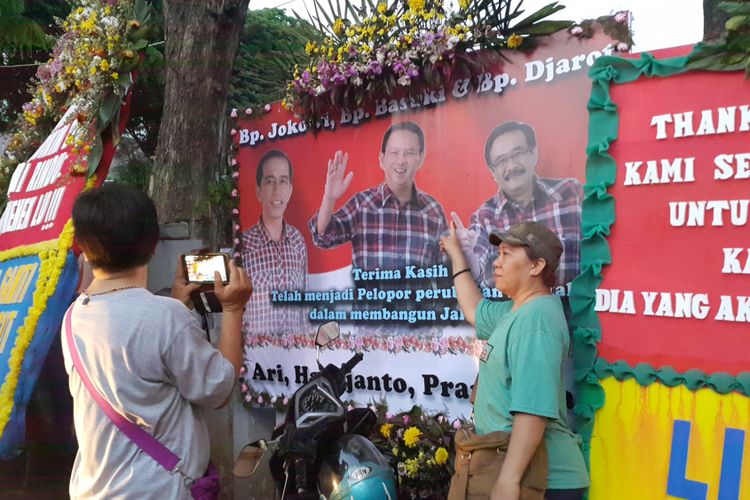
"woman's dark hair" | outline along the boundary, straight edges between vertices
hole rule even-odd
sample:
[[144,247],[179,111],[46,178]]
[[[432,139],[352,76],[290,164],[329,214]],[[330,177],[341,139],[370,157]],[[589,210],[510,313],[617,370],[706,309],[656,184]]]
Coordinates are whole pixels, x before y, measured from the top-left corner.
[[109,272],[125,270],[147,264],[153,255],[159,236],[159,228],[156,209],[152,200],[144,192],[119,184],[109,183],[82,193],[75,200],[72,213],[76,242],[85,253],[92,268],[99,268]]
[[[541,277],[546,287],[552,287],[556,284],[557,278],[554,270],[545,259],[545,266],[542,271]],[[539,256],[531,248],[527,246],[522,246],[528,258],[532,261],[539,259],[544,257]]]

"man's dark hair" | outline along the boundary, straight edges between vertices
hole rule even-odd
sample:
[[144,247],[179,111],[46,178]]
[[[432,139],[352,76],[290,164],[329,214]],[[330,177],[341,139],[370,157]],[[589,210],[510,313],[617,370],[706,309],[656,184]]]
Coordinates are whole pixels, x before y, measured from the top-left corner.
[[410,121],[402,122],[391,125],[384,134],[381,146],[381,152],[385,153],[387,143],[392,133],[396,131],[403,130],[416,134],[418,138],[420,150],[420,154],[425,152],[425,142],[424,133],[421,127],[415,123]]
[[260,187],[264,174],[264,166],[266,162],[272,159],[277,158],[281,158],[286,160],[288,166],[289,172],[289,179],[290,183],[292,182],[293,172],[293,168],[289,159],[287,155],[283,151],[279,150],[270,150],[263,155],[260,160],[256,168],[256,186]]
[[[546,287],[553,287],[556,283],[557,279],[555,271],[545,259],[545,266],[542,271],[541,277]],[[544,257],[538,256],[534,250],[527,246],[522,246],[527,256],[532,262]]]
[[99,268],[109,272],[121,271],[147,264],[153,255],[159,236],[159,228],[156,209],[152,200],[142,191],[116,183],[108,183],[100,187],[79,194],[73,205],[72,215],[76,241],[85,254],[92,268]]
[[484,153],[484,157],[487,165],[491,167],[490,151],[495,140],[501,135],[517,130],[521,131],[525,137],[527,145],[527,147],[532,148],[536,146],[536,137],[534,129],[526,123],[513,121],[508,121],[494,128],[490,134],[485,144]]

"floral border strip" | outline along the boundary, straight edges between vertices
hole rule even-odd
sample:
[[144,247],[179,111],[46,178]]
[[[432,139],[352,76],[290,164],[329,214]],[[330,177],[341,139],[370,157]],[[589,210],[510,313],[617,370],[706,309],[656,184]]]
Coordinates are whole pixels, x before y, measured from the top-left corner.
[[16,341],[12,349],[9,361],[9,372],[0,389],[0,436],[2,435],[9,420],[14,406],[14,399],[26,352],[33,339],[40,318],[46,309],[48,300],[56,291],[58,282],[66,262],[68,251],[72,246],[74,233],[72,218],[66,224],[58,239],[23,247],[19,247],[0,253],[0,261],[37,254],[40,259],[41,263],[31,306],[22,325],[18,328]]
[[[389,352],[393,354],[420,352],[432,353],[437,356],[458,355],[464,354],[478,357],[481,352],[484,342],[473,337],[453,336],[371,335],[364,335],[342,334],[342,336],[331,343],[330,348],[338,350],[374,352],[378,351]],[[251,334],[246,336],[244,343],[246,347],[280,347],[287,350],[315,348],[314,334],[290,334],[286,335],[266,334]]]
[[[642,77],[667,77],[687,71],[686,64],[689,56],[658,60],[650,53],[642,53],[640,59],[629,59],[613,56],[603,56],[597,60],[588,73],[593,82],[591,96],[587,107],[590,114],[582,221],[581,274],[574,280],[571,291],[570,302],[572,312],[571,325],[573,331],[574,359],[577,399],[574,411],[576,418],[576,430],[582,436],[584,456],[588,465],[595,412],[605,404],[605,393],[598,381],[605,372],[597,369],[597,343],[601,341],[601,325],[594,309],[595,291],[602,281],[602,270],[604,266],[611,264],[612,258],[607,238],[615,221],[615,200],[607,189],[615,183],[616,173],[616,162],[609,152],[610,145],[617,139],[619,123],[618,107],[610,97],[610,85],[632,82]],[[684,380],[679,377],[671,380]]]

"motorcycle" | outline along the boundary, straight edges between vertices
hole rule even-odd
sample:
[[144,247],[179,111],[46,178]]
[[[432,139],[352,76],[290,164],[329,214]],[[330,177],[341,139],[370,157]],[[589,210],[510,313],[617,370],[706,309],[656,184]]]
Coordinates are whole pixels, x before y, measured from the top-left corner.
[[243,447],[232,471],[236,477],[248,477],[254,474],[263,457],[270,451],[269,467],[281,500],[397,500],[394,471],[384,456],[367,438],[375,427],[377,416],[368,408],[345,409],[340,397],[344,393],[346,377],[363,358],[362,353],[357,353],[340,367],[330,364],[324,367],[320,364],[320,349],[340,336],[340,326],[335,322],[321,324],[316,333],[316,360],[319,372],[293,394],[283,424],[274,430],[271,441],[259,440]]

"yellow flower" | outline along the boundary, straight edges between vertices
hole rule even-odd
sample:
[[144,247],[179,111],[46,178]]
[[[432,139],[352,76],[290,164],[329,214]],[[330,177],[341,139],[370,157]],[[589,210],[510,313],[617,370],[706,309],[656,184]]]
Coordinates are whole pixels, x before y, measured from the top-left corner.
[[508,48],[514,49],[515,48],[519,47],[523,42],[523,37],[519,35],[514,33],[508,39],[507,44]]
[[404,462],[404,468],[407,476],[412,478],[416,476],[419,471],[419,463],[418,459],[409,459]]
[[383,437],[387,439],[390,438],[390,433],[393,426],[393,424],[385,423],[380,428],[380,432]]
[[311,55],[314,51],[316,47],[316,45],[314,42],[310,41],[308,41],[305,47],[305,51],[307,55]]
[[418,443],[421,437],[422,433],[420,429],[416,427],[412,426],[405,431],[403,436],[404,442],[407,447],[415,447]]
[[116,72],[112,72],[111,75],[114,80],[118,80],[119,78],[119,74]]
[[344,31],[345,27],[344,23],[342,19],[339,18],[335,20],[335,22],[333,26],[333,30],[335,34],[339,35]]
[[464,10],[468,7],[469,1],[470,0],[458,0],[458,2],[460,10]]
[[424,10],[425,4],[425,0],[408,0],[408,4],[411,10],[412,10],[416,12],[420,12]]
[[447,460],[449,455],[447,450],[443,447],[440,447],[436,450],[435,455],[435,462],[439,465],[445,464]]
[[110,65],[108,61],[105,59],[101,61],[100,66],[101,70],[106,72],[107,71],[110,69]]
[[387,4],[385,3],[379,3],[377,6],[377,11],[378,13],[383,14],[386,12],[387,8]]

